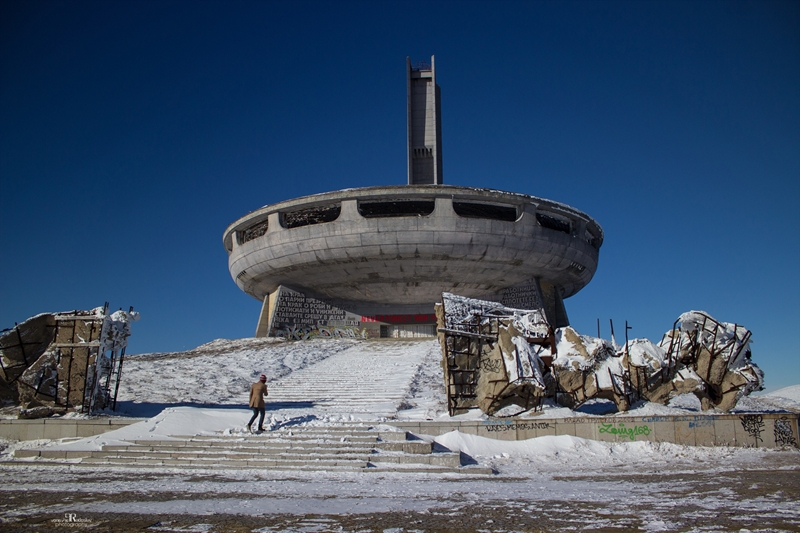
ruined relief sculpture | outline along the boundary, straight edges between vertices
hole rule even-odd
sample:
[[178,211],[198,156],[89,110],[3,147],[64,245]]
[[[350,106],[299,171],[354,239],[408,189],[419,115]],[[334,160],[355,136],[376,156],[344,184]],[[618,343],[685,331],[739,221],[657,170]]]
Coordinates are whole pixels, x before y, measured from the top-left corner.
[[22,418],[37,418],[74,410],[89,413],[114,406],[122,361],[130,332],[129,322],[138,320],[138,313],[119,311],[109,314],[107,306],[94,309],[40,314],[0,333],[0,401],[3,407],[14,406],[19,408],[18,416]]
[[635,401],[643,400],[664,404],[677,395],[692,393],[699,397],[703,409],[731,410],[739,398],[763,387],[763,372],[750,361],[750,332],[741,326],[716,321],[704,312],[692,311],[682,315],[658,345],[644,339],[634,339],[621,346],[603,339],[581,335],[570,327],[554,329],[549,325],[544,311],[513,309],[494,302],[472,299],[444,293],[442,303],[437,308],[440,341],[443,351],[443,366],[449,413],[455,415],[477,407],[491,416],[510,404],[526,410],[540,406],[544,398],[553,398],[557,403],[574,409],[594,397],[612,400],[620,411],[627,411]]

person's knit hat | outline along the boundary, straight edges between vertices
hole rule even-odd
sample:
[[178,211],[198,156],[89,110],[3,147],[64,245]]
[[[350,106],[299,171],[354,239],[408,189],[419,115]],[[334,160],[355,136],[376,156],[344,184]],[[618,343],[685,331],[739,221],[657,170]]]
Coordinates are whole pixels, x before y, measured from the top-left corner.
[[260,378],[259,378],[261,382],[266,382],[267,378],[265,374],[261,374]]

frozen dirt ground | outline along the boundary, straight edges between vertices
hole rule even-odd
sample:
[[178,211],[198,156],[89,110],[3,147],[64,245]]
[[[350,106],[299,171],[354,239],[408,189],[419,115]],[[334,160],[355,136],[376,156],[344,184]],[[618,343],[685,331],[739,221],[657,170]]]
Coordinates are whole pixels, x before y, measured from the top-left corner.
[[[440,476],[405,474],[333,474],[323,481],[314,476],[259,472],[165,471],[153,472],[131,469],[92,470],[74,467],[23,467],[3,470],[0,480],[3,486],[0,502],[0,531],[71,531],[88,528],[92,531],[154,531],[231,532],[245,531],[328,532],[452,532],[572,531],[767,532],[800,531],[800,479],[796,452],[769,452],[760,457],[739,458],[734,468],[720,464],[696,465],[694,461],[678,462],[667,471],[638,465],[574,472],[485,476]],[[56,522],[71,514],[83,522],[68,524]]]

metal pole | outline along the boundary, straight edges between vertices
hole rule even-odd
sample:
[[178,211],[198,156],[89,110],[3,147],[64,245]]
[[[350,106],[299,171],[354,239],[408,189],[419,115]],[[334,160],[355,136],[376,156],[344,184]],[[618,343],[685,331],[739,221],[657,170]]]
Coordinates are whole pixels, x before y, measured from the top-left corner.
[[119,366],[117,372],[117,377],[113,402],[112,410],[116,412],[117,399],[118,393],[121,377],[121,371],[124,357],[125,353],[125,348],[123,348],[120,355],[119,362]]
[[627,319],[625,322],[625,346],[626,354],[629,358],[628,339],[628,330],[633,328],[629,326],[628,325]]
[[611,336],[612,343],[614,346],[615,351],[616,349],[616,344],[614,331],[613,324],[613,320],[611,319],[609,319],[610,324]]

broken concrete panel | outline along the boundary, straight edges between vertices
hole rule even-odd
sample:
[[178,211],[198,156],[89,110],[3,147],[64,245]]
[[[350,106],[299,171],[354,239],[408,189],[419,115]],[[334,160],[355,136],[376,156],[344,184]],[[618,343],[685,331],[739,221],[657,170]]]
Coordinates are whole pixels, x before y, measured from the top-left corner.
[[480,372],[478,378],[476,405],[485,413],[494,412],[502,407],[498,407],[501,395],[508,385],[508,378],[503,361],[502,352],[498,344],[495,348],[488,353],[481,356],[480,363]]
[[556,378],[558,383],[562,390],[569,393],[573,393],[578,390],[583,390],[586,377],[583,371],[572,369],[561,369],[557,371]]
[[544,319],[544,310],[514,310],[495,302],[482,301],[459,297],[445,293],[442,304],[437,310],[439,331],[445,335],[442,342],[446,389],[450,414],[455,414],[475,405],[492,415],[510,404],[529,409],[538,406],[547,386],[542,374],[543,364],[536,352],[531,349],[529,342],[552,345],[552,330]]
[[53,341],[55,321],[52,314],[42,314],[31,318],[16,326],[0,333],[0,397],[0,403],[13,404],[18,403],[18,391],[15,383],[29,365],[36,361]]
[[[750,361],[750,332],[739,325],[718,322],[705,313],[693,311],[682,315],[658,345],[644,339],[633,339],[620,348],[605,340],[581,335],[568,326],[554,330],[544,322],[546,313],[541,309],[532,311],[508,308],[498,303],[460,297],[444,293],[442,305],[437,308],[446,387],[451,416],[475,406],[492,415],[508,405],[517,405],[527,410],[539,405],[544,397],[555,398],[557,403],[574,409],[593,397],[612,400],[620,413],[629,410],[632,403],[640,399],[666,404],[672,397],[692,392],[700,399],[703,409],[731,410],[740,397],[763,387],[763,372]],[[674,440],[676,428],[670,430]]]
[[119,311],[108,316],[106,307],[92,310],[47,314],[34,317],[0,335],[0,357],[4,363],[0,383],[0,398],[12,401],[20,406],[20,417],[27,418],[45,416],[64,412],[68,409],[78,409],[89,412],[108,406],[109,388],[117,384],[111,380],[112,375],[118,378],[119,355],[126,345],[130,331],[128,323],[138,318],[138,314]]
[[735,407],[740,396],[739,389],[733,389],[722,394],[720,399],[715,405],[716,409],[718,409],[727,412]]
[[727,361],[720,356],[717,356],[712,359],[707,379],[706,380],[710,385],[717,386],[721,384],[727,371]]
[[593,374],[584,374],[584,382],[582,390],[587,399],[590,398],[596,397],[599,391],[598,383],[596,374],[592,373]]
[[565,340],[574,346],[574,348],[578,353],[581,356],[585,359],[591,359],[581,337],[573,328],[568,326],[562,329],[562,333]]
[[20,405],[25,408],[31,408],[40,407],[57,403],[57,393],[59,381],[58,377],[58,354],[49,349],[24,371],[18,380],[18,388]]
[[674,380],[663,383],[657,381],[641,389],[637,388],[636,390],[641,390],[640,394],[642,398],[652,402],[666,405],[671,397],[673,397],[675,390],[675,385]]

